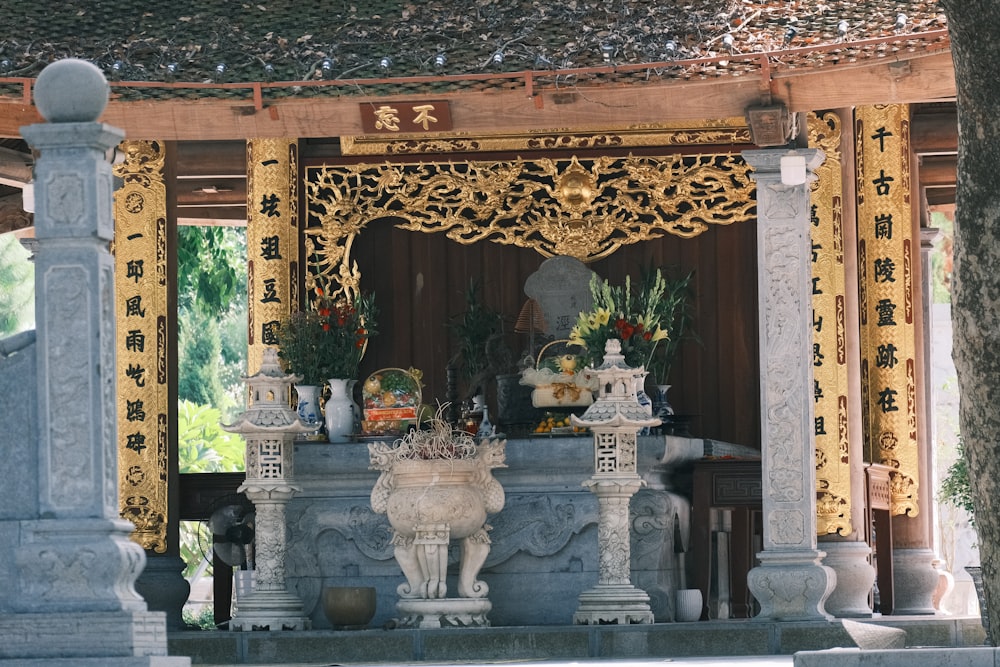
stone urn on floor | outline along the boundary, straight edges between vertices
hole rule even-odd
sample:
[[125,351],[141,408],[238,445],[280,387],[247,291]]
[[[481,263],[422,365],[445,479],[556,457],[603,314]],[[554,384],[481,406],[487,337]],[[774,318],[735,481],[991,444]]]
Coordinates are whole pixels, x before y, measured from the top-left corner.
[[[487,598],[489,586],[477,577],[491,549],[486,515],[501,511],[505,502],[504,489],[491,473],[492,469],[504,466],[506,441],[485,438],[478,442],[468,433],[452,429],[439,412],[427,430],[414,431],[392,444],[378,442],[369,444],[371,467],[382,472],[370,496],[374,512],[386,514],[393,529],[394,555],[407,581],[397,588],[399,620],[403,627],[488,626],[487,614],[493,607]],[[461,554],[457,582],[458,597],[447,597],[448,546],[452,541],[459,542]]]

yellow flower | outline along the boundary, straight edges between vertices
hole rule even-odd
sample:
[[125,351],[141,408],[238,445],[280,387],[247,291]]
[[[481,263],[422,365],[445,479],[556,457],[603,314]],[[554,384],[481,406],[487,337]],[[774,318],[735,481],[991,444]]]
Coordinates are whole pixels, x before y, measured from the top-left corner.
[[598,308],[594,313],[595,320],[598,326],[602,326],[607,325],[610,320],[610,312],[606,309],[602,308]]

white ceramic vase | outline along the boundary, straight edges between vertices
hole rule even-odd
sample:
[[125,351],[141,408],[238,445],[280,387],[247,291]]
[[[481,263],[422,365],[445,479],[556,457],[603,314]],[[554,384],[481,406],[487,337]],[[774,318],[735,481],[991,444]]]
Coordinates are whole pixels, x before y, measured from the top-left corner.
[[345,443],[350,441],[352,434],[357,433],[357,423],[360,413],[360,409],[354,401],[352,395],[356,379],[335,379],[328,380],[331,392],[325,407],[325,421],[328,440],[332,443]]

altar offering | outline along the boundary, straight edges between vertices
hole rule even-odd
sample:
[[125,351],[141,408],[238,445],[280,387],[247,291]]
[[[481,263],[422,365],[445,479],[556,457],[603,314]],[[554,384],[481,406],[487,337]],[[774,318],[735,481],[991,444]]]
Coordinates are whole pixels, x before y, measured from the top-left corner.
[[387,368],[375,372],[368,377],[362,387],[363,413],[362,436],[400,436],[417,424],[421,399],[420,371],[415,369],[405,370],[397,368]]

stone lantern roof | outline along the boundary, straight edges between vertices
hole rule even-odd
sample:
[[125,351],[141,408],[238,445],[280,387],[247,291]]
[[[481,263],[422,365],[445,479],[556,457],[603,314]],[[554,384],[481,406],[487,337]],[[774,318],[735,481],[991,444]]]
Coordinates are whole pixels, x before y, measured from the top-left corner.
[[250,389],[251,403],[245,412],[241,413],[233,424],[222,426],[227,431],[242,434],[265,431],[304,433],[314,431],[316,426],[309,426],[301,422],[296,412],[289,407],[287,400],[292,383],[301,380],[300,376],[285,374],[278,361],[277,353],[272,347],[264,350],[262,363],[258,373],[243,379]]
[[596,377],[598,384],[598,397],[582,416],[572,415],[571,422],[574,426],[591,428],[592,430],[629,429],[635,430],[660,425],[661,419],[651,416],[647,408],[639,403],[636,390],[637,383],[641,382],[647,373],[643,367],[633,368],[627,365],[621,352],[621,341],[615,338],[607,340],[603,363],[595,368],[587,368],[584,372],[585,376]]

